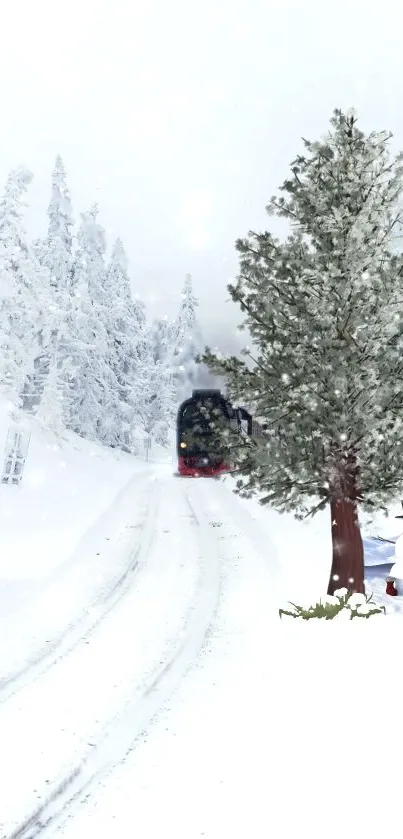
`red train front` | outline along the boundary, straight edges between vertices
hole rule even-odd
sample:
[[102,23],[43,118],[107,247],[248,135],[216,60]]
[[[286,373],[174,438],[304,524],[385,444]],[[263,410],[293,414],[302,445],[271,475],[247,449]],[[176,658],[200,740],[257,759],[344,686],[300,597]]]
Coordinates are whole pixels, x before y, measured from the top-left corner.
[[226,446],[224,442],[226,436],[219,432],[231,429],[241,432],[243,423],[246,423],[245,432],[251,434],[252,418],[244,409],[234,409],[219,390],[204,390],[193,390],[192,397],[183,402],[179,408],[177,419],[177,441],[178,471],[180,476],[197,477],[214,477],[231,470],[230,445]]

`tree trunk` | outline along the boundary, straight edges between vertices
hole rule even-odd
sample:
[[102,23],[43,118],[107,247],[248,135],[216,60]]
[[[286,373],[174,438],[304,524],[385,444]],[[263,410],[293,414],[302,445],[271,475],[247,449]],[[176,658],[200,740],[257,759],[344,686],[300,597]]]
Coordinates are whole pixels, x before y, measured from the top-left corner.
[[328,590],[328,594],[333,594],[336,589],[344,587],[355,592],[364,592],[364,560],[362,539],[358,519],[356,502],[343,499],[333,499],[331,503],[332,549],[332,563]]
[[337,588],[346,588],[350,591],[364,593],[364,557],[363,546],[358,516],[357,502],[358,488],[357,484],[358,472],[355,453],[350,451],[333,460],[332,480],[330,481],[331,495],[332,561],[328,590],[328,594],[333,594]]

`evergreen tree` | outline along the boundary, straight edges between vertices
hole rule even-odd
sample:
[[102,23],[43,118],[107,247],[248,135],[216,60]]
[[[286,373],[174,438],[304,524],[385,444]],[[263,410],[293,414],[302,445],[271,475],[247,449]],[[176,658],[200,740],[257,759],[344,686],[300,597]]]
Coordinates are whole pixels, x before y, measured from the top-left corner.
[[104,315],[105,303],[104,285],[105,281],[105,265],[104,258],[106,246],[104,229],[97,222],[98,208],[94,204],[90,211],[81,215],[81,223],[78,235],[78,250],[75,256],[72,278],[72,348],[71,355],[74,368],[69,383],[69,427],[77,433],[89,439],[100,439],[101,429],[107,420],[105,414],[110,411],[113,388],[118,387],[109,364],[108,338]]
[[52,287],[60,291],[71,286],[73,258],[72,250],[73,244],[73,224],[71,200],[67,185],[65,168],[61,157],[57,155],[52,176],[52,184],[51,199],[48,209],[48,217],[49,221],[44,262],[50,271]]
[[398,204],[403,186],[402,155],[392,160],[389,153],[390,134],[384,132],[365,135],[358,129],[355,113],[334,112],[328,137],[319,142],[304,141],[305,151],[292,163],[291,174],[281,188],[281,196],[270,200],[268,212],[290,221],[292,231],[282,243],[269,232],[253,233],[236,243],[240,258],[240,273],[236,283],[229,286],[231,296],[241,307],[254,349],[247,362],[236,358],[220,358],[207,350],[203,358],[214,372],[225,375],[230,397],[252,405],[269,426],[264,441],[249,443],[238,456],[242,476],[237,489],[246,496],[258,490],[264,494],[261,501],[302,517],[330,505],[333,554],[329,593],[341,586],[357,591],[364,591],[362,542],[357,513],[358,504],[365,509],[385,508],[403,484],[403,317],[403,257],[396,252],[393,236],[402,219]]
[[174,378],[177,394],[177,401],[179,402],[188,397],[193,387],[197,387],[200,380],[200,370],[197,365],[196,358],[202,350],[203,344],[200,327],[197,320],[196,311],[198,303],[193,293],[191,274],[186,275],[179,314],[173,328],[173,345],[174,349],[173,356]]
[[3,394],[15,404],[27,407],[29,400],[29,389],[27,383],[34,372],[35,359],[38,355],[41,331],[43,322],[36,292],[36,281],[35,270],[22,221],[25,194],[32,179],[32,175],[24,166],[10,172],[0,204],[0,270],[1,280],[0,303],[0,386]]
[[172,371],[160,361],[155,361],[150,351],[147,358],[144,358],[139,381],[141,392],[141,400],[139,404],[139,418],[146,435],[162,446],[170,445],[172,435],[175,398],[175,391]]
[[143,353],[142,346],[145,340],[145,317],[143,304],[133,300],[128,272],[127,259],[122,242],[119,238],[115,243],[104,281],[104,294],[102,314],[107,335],[108,352],[107,363],[112,373],[116,385],[111,395],[113,403],[108,412],[104,412],[104,419],[100,433],[101,439],[108,445],[120,447],[130,452],[136,450],[135,426],[139,408],[139,401],[142,397],[137,386],[140,379],[141,357]]
[[[73,301],[71,293],[73,262],[73,223],[71,202],[66,180],[66,174],[62,158],[58,156],[53,170],[51,199],[48,209],[48,217],[49,221],[47,238],[42,244],[37,243],[36,252],[38,260],[48,272],[52,299],[49,309],[49,333],[48,351],[42,358],[42,374],[44,381],[44,391],[42,397],[44,405],[39,408],[39,415],[56,429],[60,429],[65,419],[65,415],[69,415],[68,397],[69,393],[68,385],[72,370],[72,337]],[[51,376],[47,384],[46,375]]]
[[177,405],[177,397],[174,379],[173,356],[174,352],[173,337],[173,331],[174,325],[165,317],[160,319],[155,319],[150,326],[144,323],[136,349],[137,364],[134,382],[133,395],[137,418],[136,425],[138,429],[142,429],[142,433],[150,438],[160,445],[165,446],[170,445]]
[[174,325],[170,323],[167,317],[154,320],[150,328],[150,340],[152,347],[152,353],[155,361],[160,362],[166,366],[172,368],[172,362],[174,351],[173,343],[174,335]]
[[[34,355],[31,371],[27,374],[21,394],[21,404],[23,409],[32,413],[37,413],[43,396],[47,378],[51,366],[53,338],[58,320],[58,313],[51,287],[49,270],[38,258],[38,251],[34,250],[29,254],[30,272],[34,279],[35,289],[35,309],[31,310],[30,317],[33,334],[32,348]],[[50,420],[50,406],[49,399],[47,399],[48,408],[46,412],[47,420]],[[60,423],[56,419],[55,426],[59,427]]]
[[63,382],[54,356],[48,356],[48,363],[39,405],[36,414],[37,417],[42,424],[48,426],[55,432],[59,434],[63,431],[64,425],[64,415]]

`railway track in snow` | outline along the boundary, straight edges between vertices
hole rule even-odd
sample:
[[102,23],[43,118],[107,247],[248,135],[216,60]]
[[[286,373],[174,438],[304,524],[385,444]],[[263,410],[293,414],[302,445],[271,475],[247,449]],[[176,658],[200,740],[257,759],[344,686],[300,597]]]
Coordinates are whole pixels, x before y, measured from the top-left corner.
[[[32,839],[49,837],[66,821],[76,805],[92,791],[96,786],[134,747],[136,741],[145,730],[176,689],[187,672],[197,659],[202,649],[218,608],[220,595],[221,575],[215,540],[211,528],[215,523],[209,521],[203,510],[203,496],[194,480],[174,481],[188,510],[188,516],[191,522],[199,567],[199,577],[192,601],[189,605],[184,630],[177,635],[170,647],[171,651],[152,671],[145,680],[141,689],[125,707],[103,730],[93,748],[62,777],[53,783],[45,799],[11,830],[3,834],[2,839]],[[158,548],[158,538],[149,548],[149,553]]]
[[[145,512],[139,524],[125,526],[130,530],[137,531],[136,546],[128,554],[127,561],[121,571],[109,587],[88,604],[86,611],[72,624],[67,627],[63,633],[52,640],[45,649],[40,650],[27,666],[0,681],[0,706],[55,665],[86,637],[91,634],[117,605],[128,589],[132,586],[134,577],[141,568],[150,547],[153,534],[153,524],[157,507],[157,487],[156,482],[147,481]],[[114,500],[113,508],[127,490],[127,484]],[[136,483],[140,475],[136,475],[129,483]]]

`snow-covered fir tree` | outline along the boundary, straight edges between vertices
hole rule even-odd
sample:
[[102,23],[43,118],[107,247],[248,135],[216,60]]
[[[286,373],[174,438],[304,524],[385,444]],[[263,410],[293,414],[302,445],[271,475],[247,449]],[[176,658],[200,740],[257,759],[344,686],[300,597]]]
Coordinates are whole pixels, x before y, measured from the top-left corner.
[[152,345],[149,345],[148,352],[143,357],[138,383],[140,390],[140,397],[139,401],[140,411],[139,415],[145,434],[161,446],[167,446],[171,443],[174,427],[173,419],[175,415],[176,401],[176,393],[172,369],[162,361],[155,361],[152,352]]
[[191,275],[187,273],[182,293],[180,309],[173,330],[173,355],[174,381],[177,393],[177,401],[180,402],[191,394],[192,389],[200,384],[201,371],[196,362],[196,358],[204,346],[201,332],[196,313],[198,302],[194,295]]
[[[35,281],[36,321],[35,335],[33,347],[35,354],[32,373],[28,374],[21,393],[21,404],[23,409],[28,412],[38,414],[46,386],[47,380],[54,355],[52,351],[56,327],[58,320],[58,312],[51,285],[49,272],[45,265],[38,259],[38,252],[32,251],[30,255],[31,269]],[[62,424],[62,416],[60,412],[62,405],[62,392],[55,403],[55,414],[53,427],[59,429]],[[52,425],[49,400],[47,398],[46,423]],[[34,310],[30,317],[34,320]]]
[[39,420],[59,431],[65,426],[85,437],[130,451],[137,450],[139,437],[146,435],[163,445],[169,444],[178,402],[189,395],[189,390],[200,382],[200,373],[195,364],[195,356],[201,349],[201,336],[196,317],[196,305],[190,275],[186,279],[179,316],[172,324],[165,317],[148,326],[144,305],[131,291],[126,257],[121,240],[116,240],[108,267],[105,260],[106,246],[104,230],[98,222],[98,209],[96,205],[82,215],[80,228],[75,238],[71,204],[63,161],[58,155],[52,174],[51,200],[48,209],[48,229],[45,238],[28,245],[22,223],[23,199],[32,176],[23,167],[10,174],[0,206],[0,265],[2,276],[0,304],[0,339],[2,351],[0,366],[0,386],[2,393],[25,410],[36,413]]
[[152,322],[150,329],[150,338],[153,356],[156,362],[160,362],[172,368],[174,349],[173,344],[175,327],[166,316],[165,317],[156,319]]
[[57,359],[55,355],[45,357],[48,362],[39,401],[38,407],[35,413],[38,420],[44,425],[50,428],[58,434],[62,433],[65,426],[64,415],[65,415],[64,382],[60,375],[57,363]]
[[35,361],[40,353],[43,320],[40,303],[38,299],[35,267],[27,240],[22,219],[25,195],[33,175],[24,167],[20,167],[10,173],[0,203],[0,271],[1,279],[0,302],[0,387],[2,392],[14,405],[30,407],[32,394],[31,382],[35,369]]
[[225,375],[230,395],[239,402],[250,403],[269,426],[264,441],[246,446],[239,458],[243,475],[238,490],[247,494],[256,491],[263,493],[262,502],[303,516],[330,505],[333,554],[329,593],[341,586],[358,591],[364,590],[362,541],[357,515],[357,505],[370,510],[386,506],[403,484],[403,256],[397,253],[393,238],[402,221],[399,203],[403,186],[402,155],[392,160],[389,150],[390,133],[378,132],[365,135],[359,130],[355,114],[335,111],[328,136],[318,142],[304,141],[305,152],[297,156],[279,197],[272,197],[267,211],[288,220],[292,232],[281,242],[269,232],[254,233],[236,243],[241,260],[238,281],[228,287],[232,297],[240,306],[254,345],[247,363],[234,357],[222,359],[207,351],[203,358],[214,372]]
[[56,290],[67,289],[71,286],[73,261],[73,221],[71,199],[67,184],[66,172],[62,158],[58,155],[55,162],[55,166],[52,175],[52,185],[51,198],[48,210],[48,231],[44,261],[50,271],[51,279],[51,284]]
[[176,397],[173,376],[171,331],[171,325],[165,317],[159,320],[155,319],[149,326],[144,322],[139,341],[136,342],[136,368],[133,387],[134,404],[136,408],[136,431],[143,430],[145,436],[150,438],[160,445],[167,446],[170,441],[170,433],[173,427],[176,408]]
[[36,254],[42,266],[48,270],[51,293],[51,301],[48,314],[50,335],[49,352],[44,361],[44,374],[49,374],[49,382],[44,378],[44,390],[37,416],[59,430],[64,423],[64,414],[69,415],[68,398],[69,394],[68,383],[73,374],[72,361],[72,334],[74,310],[72,292],[73,250],[73,222],[71,201],[66,178],[66,172],[61,157],[57,156],[52,176],[51,200],[48,209],[48,233],[45,241],[37,245]]
[[112,373],[116,386],[111,395],[112,401],[111,410],[103,415],[99,431],[100,439],[107,445],[120,447],[129,452],[136,450],[136,429],[139,422],[140,406],[144,395],[140,383],[146,337],[146,327],[144,305],[138,300],[134,300],[131,291],[126,255],[122,242],[118,238],[113,248],[109,265],[103,283],[104,296],[101,314],[103,318],[107,336],[107,363]]
[[105,232],[97,220],[98,206],[94,204],[89,211],[81,215],[81,223],[78,235],[78,248],[73,266],[72,283],[72,357],[74,369],[69,382],[69,404],[70,414],[68,422],[70,428],[85,437],[92,439],[100,439],[100,429],[111,406],[113,391],[117,389],[117,382],[112,370],[108,363],[109,357],[108,335],[105,323],[104,310],[106,304],[104,291],[105,273]]
[[98,208],[94,205],[89,212],[83,215],[78,240],[79,247],[73,272],[73,293],[75,301],[75,332],[73,344],[75,351],[73,355],[78,370],[71,382],[71,427],[83,436],[95,439],[107,446],[122,448],[129,452],[137,451],[139,426],[144,423],[144,409],[145,393],[142,381],[144,358],[148,358],[148,343],[144,305],[132,297],[126,255],[121,240],[116,240],[109,265],[105,266],[105,233],[97,220]]

